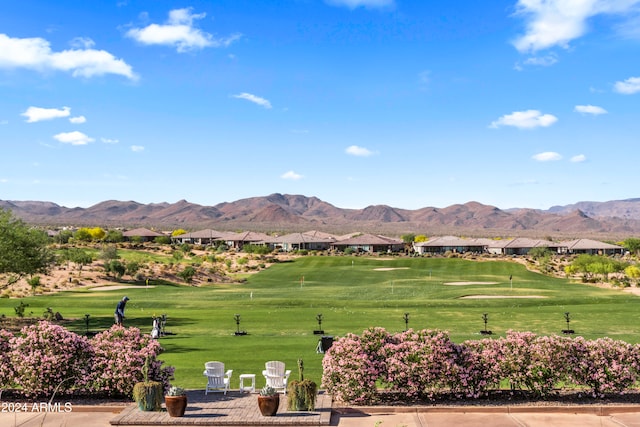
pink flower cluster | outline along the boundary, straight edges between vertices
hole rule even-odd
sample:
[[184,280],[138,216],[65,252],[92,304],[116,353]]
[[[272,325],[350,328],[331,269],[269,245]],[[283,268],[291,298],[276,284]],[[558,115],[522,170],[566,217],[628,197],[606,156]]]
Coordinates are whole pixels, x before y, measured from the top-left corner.
[[90,393],[125,396],[131,394],[134,384],[143,379],[142,371],[146,358],[150,357],[149,379],[160,381],[168,388],[174,371],[173,367],[162,367],[162,361],[155,359],[162,351],[159,343],[142,334],[139,329],[115,326],[89,340],[62,327],[46,321],[42,321],[36,324],[24,327],[16,336],[4,331],[0,331],[0,385],[2,389],[13,388],[27,396],[43,396],[55,393]]
[[323,387],[335,398],[341,401],[359,404],[374,403],[378,397],[378,390],[382,389],[406,396],[407,400],[415,398],[430,398],[441,392],[464,398],[477,398],[499,388],[501,383],[508,383],[511,389],[527,390],[536,396],[545,397],[561,386],[585,390],[597,398],[609,393],[621,393],[633,386],[640,378],[640,346],[604,338],[589,341],[581,337],[539,336],[530,332],[507,331],[506,337],[494,339],[489,338],[456,344],[451,341],[447,332],[426,330],[391,334],[380,328],[372,328],[363,332],[362,336],[350,334],[335,341],[323,359]]

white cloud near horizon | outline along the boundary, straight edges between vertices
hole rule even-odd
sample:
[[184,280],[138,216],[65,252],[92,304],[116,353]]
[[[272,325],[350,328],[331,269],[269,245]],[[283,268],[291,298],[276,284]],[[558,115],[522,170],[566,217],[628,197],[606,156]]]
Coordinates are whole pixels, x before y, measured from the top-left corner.
[[497,120],[492,122],[489,127],[492,128],[497,128],[505,126],[510,126],[522,129],[531,129],[539,127],[547,127],[557,122],[558,118],[550,114],[543,114],[537,110],[527,110],[525,111],[518,111],[502,116]]
[[281,175],[282,180],[283,179],[290,180],[299,180],[303,178],[303,175],[301,175],[291,170]]
[[395,6],[395,0],[325,0],[325,3],[334,6],[344,6],[350,9],[354,9],[358,7],[373,8],[383,8],[388,7]]
[[130,147],[131,151],[136,152],[140,152],[144,151],[145,147],[143,146],[137,145],[133,145],[131,146]]
[[53,138],[62,143],[73,145],[86,145],[94,141],[94,139],[81,132],[77,131],[67,132],[59,133],[53,136]]
[[216,38],[211,34],[194,27],[194,21],[205,18],[206,13],[196,14],[192,13],[192,8],[185,8],[171,10],[166,24],[151,24],[143,28],[131,28],[125,35],[145,45],[157,45],[174,46],[179,54],[208,47],[227,47],[242,36],[238,33],[225,38]]
[[374,153],[370,150],[366,148],[355,145],[353,145],[346,148],[345,152],[350,155],[362,157],[367,157],[373,155]]
[[578,163],[586,161],[586,157],[584,154],[581,154],[571,157],[570,162],[574,163]]
[[552,161],[557,161],[562,159],[562,157],[559,153],[555,152],[543,152],[541,153],[535,154],[532,158],[537,161],[543,162]]
[[624,94],[634,94],[640,92],[640,77],[631,77],[623,81],[619,81],[614,84],[614,90],[619,93]]
[[271,103],[267,99],[248,93],[244,92],[236,95],[232,95],[233,98],[247,100],[251,102],[261,106],[267,109],[271,109],[272,107]]
[[83,77],[87,78],[109,74],[114,74],[123,76],[135,81],[138,77],[124,60],[115,58],[112,54],[104,50],[86,49],[73,49],[53,52],[49,42],[42,38],[12,38],[5,34],[0,34],[0,68],[24,68],[42,72],[50,70],[70,72],[73,77]]
[[636,5],[640,4],[640,0],[517,0],[515,16],[522,16],[526,22],[526,29],[525,34],[516,39],[513,44],[519,52],[533,52],[558,46],[562,48],[568,48],[571,41],[584,35],[588,30],[588,20],[595,16],[604,14],[633,15]]
[[28,119],[24,120],[28,123],[33,123],[45,120],[52,120],[58,118],[68,117],[70,114],[70,108],[65,106],[61,109],[53,108],[44,108],[31,106],[24,112],[20,114]]
[[609,112],[603,108],[598,106],[588,105],[576,105],[574,109],[575,112],[578,112],[584,114],[599,115],[606,114]]
[[71,117],[70,116],[69,121],[74,124],[81,124],[86,122],[87,121],[85,117],[81,115],[81,116]]

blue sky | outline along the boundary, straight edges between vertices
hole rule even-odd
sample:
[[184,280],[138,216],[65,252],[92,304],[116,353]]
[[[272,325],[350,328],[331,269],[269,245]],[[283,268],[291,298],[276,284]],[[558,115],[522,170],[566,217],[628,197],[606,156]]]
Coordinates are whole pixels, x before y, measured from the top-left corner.
[[276,193],[312,195],[341,208],[361,208],[379,203],[407,209],[477,201],[502,208],[523,207],[546,209],[556,204],[637,198],[637,166],[640,156],[640,0],[268,0],[148,1],[120,0],[5,1],[0,8],[0,200],[47,200],[69,207],[87,207],[104,200],[132,200],[142,203],[187,201],[207,205]]

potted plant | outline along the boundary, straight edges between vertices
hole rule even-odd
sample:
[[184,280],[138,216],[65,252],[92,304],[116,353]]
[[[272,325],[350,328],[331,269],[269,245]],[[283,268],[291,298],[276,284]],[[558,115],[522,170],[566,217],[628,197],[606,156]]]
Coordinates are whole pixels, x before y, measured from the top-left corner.
[[315,405],[317,392],[317,384],[314,382],[304,378],[304,368],[302,359],[298,359],[299,380],[290,381],[287,388],[288,402],[288,409],[292,411],[312,411],[315,409]]
[[142,370],[143,374],[143,381],[135,384],[133,390],[133,398],[136,402],[140,410],[145,411],[160,411],[162,402],[163,390],[163,383],[156,381],[150,381],[148,376],[150,361],[150,357],[146,357],[145,364]]
[[175,386],[171,386],[168,391],[165,397],[165,406],[170,417],[180,417],[184,416],[185,411],[187,404],[187,396],[185,391],[183,388]]
[[269,386],[264,386],[261,390],[258,396],[258,404],[260,411],[263,416],[275,416],[277,412],[279,405],[279,395],[274,388]]

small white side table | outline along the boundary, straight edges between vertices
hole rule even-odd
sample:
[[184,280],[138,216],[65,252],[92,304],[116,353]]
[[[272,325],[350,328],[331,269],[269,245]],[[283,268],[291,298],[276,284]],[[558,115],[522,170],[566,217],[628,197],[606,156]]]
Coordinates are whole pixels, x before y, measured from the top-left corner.
[[[255,378],[256,378],[255,374],[242,374],[239,376],[240,380],[240,385],[239,387],[241,392],[247,391],[248,392],[255,392]],[[246,387],[244,383],[246,379],[248,382],[250,379],[250,385],[246,385]]]

